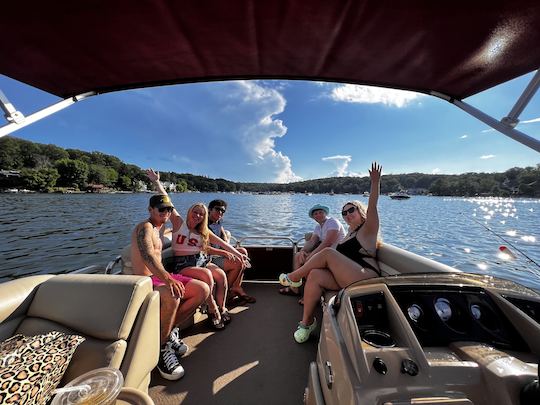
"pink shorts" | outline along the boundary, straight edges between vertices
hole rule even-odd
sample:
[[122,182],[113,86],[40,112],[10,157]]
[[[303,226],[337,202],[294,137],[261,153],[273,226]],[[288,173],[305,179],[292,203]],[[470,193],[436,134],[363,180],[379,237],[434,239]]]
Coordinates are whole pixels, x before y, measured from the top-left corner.
[[[192,278],[179,274],[170,274],[171,277],[176,280],[182,282],[185,286],[190,280],[191,282]],[[155,276],[151,276],[153,287],[158,287],[166,284],[159,279],[159,278]]]

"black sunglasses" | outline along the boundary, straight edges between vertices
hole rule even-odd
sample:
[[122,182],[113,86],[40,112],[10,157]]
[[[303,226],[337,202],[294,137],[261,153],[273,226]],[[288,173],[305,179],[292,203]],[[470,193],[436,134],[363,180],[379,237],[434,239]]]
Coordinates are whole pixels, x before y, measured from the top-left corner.
[[173,208],[174,207],[162,207],[157,210],[161,213],[166,212],[164,211],[171,212],[172,212]]
[[351,214],[355,211],[356,207],[352,206],[354,207],[351,207],[342,211],[342,216],[346,216],[347,214]]
[[226,209],[222,207],[214,207],[213,209],[223,214],[226,212]]

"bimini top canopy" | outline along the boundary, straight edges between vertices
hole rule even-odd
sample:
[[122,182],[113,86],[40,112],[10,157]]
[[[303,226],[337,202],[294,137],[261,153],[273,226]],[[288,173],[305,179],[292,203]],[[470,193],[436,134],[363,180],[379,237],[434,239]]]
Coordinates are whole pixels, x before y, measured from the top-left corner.
[[277,78],[334,81],[382,86],[428,93],[437,92],[459,100],[534,70],[540,66],[540,2],[536,0],[491,1],[377,0],[81,0],[28,1],[5,1],[0,7],[0,73],[63,98],[87,92],[99,93],[132,88],[178,83],[245,78]]

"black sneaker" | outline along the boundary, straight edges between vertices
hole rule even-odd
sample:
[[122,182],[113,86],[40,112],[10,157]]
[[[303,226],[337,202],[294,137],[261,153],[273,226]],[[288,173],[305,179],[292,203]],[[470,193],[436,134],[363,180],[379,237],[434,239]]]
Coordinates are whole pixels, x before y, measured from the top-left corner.
[[168,339],[168,343],[170,343],[171,348],[175,351],[177,355],[181,357],[187,353],[189,349],[188,345],[184,343],[182,339],[180,337],[180,331],[178,327],[175,327],[171,332]]
[[159,361],[157,367],[162,377],[166,379],[171,381],[181,379],[185,373],[184,369],[179,362],[175,350],[171,346],[171,345],[168,341],[161,350],[160,355]]

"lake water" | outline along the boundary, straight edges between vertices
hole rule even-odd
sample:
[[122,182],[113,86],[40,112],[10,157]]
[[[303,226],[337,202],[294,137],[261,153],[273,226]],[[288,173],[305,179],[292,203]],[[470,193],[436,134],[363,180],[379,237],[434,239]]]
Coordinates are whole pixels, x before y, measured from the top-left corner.
[[[540,199],[452,198],[415,196],[409,200],[392,200],[386,196],[381,196],[379,202],[382,240],[464,271],[503,277],[540,290],[540,268],[517,252],[520,250],[535,262],[540,264]],[[0,282],[23,275],[65,272],[93,264],[105,264],[116,256],[129,241],[130,232],[137,223],[147,218],[148,194],[77,194],[69,195],[47,194],[0,194]],[[225,199],[230,205],[223,222],[236,238],[251,236],[286,236],[298,241],[306,231],[311,231],[315,223],[307,215],[308,208],[318,202],[331,207],[331,215],[341,220],[340,209],[347,200],[357,198],[367,204],[367,198],[347,195],[262,195],[240,194],[186,193],[172,195],[173,202],[184,216],[191,203],[201,201],[206,203],[215,198]],[[500,245],[508,246],[516,255],[516,259],[506,260],[499,255]]]

